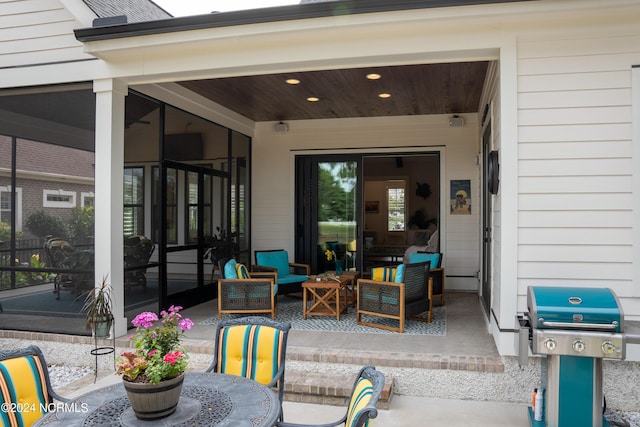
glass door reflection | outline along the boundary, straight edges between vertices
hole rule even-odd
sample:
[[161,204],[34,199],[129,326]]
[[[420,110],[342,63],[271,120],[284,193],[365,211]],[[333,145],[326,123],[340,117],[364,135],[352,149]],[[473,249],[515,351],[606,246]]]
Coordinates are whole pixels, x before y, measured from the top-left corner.
[[317,167],[317,224],[318,272],[328,271],[357,270],[357,185],[358,161],[320,161]]

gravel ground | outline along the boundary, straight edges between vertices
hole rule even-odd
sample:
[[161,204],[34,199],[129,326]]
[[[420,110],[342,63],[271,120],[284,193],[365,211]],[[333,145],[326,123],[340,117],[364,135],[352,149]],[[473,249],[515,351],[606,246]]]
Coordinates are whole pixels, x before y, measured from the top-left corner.
[[609,422],[612,427],[640,427],[640,412],[627,412],[613,411],[607,410],[605,413],[605,417]]
[[[93,375],[94,371],[92,367],[77,367],[69,366],[51,365],[49,368],[49,374],[52,384],[53,389],[56,390],[82,378],[87,375]],[[625,412],[606,410],[605,415],[612,427],[640,427],[640,412]]]
[[48,368],[49,374],[53,389],[56,390],[61,388],[89,374],[93,375],[94,371],[93,368],[87,367],[59,366],[61,365],[50,365]]

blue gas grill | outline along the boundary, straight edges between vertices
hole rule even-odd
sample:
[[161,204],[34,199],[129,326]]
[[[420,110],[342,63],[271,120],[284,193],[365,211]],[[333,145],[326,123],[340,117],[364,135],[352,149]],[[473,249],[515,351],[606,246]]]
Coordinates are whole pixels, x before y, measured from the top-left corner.
[[543,420],[539,421],[534,420],[533,409],[529,408],[530,426],[535,427],[595,427],[610,426],[603,416],[603,373],[602,362],[604,358],[621,360],[625,358],[626,338],[624,331],[624,318],[621,306],[614,292],[606,288],[549,287],[530,286],[527,295],[527,312],[519,320],[520,328],[519,361],[528,358],[527,343],[532,353],[544,356],[541,362],[541,383],[538,392],[542,392],[544,397]]

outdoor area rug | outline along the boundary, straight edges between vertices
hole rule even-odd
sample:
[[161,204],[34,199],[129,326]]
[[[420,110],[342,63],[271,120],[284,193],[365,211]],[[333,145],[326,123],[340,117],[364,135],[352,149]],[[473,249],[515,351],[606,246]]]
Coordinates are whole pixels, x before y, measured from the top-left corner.
[[[396,332],[356,324],[356,316],[354,307],[349,307],[348,313],[342,313],[338,322],[335,317],[321,316],[307,316],[306,320],[302,320],[302,299],[298,299],[281,296],[278,302],[279,310],[275,320],[282,322],[290,322],[294,330],[306,330],[340,332],[387,334],[396,334]],[[427,323],[413,320],[405,319],[405,334],[442,336],[446,336],[446,305],[433,308],[432,323]],[[397,327],[397,323],[389,320],[376,317],[369,317],[363,316],[364,321]],[[202,325],[216,325],[218,321],[217,315],[198,323]],[[223,315],[223,319],[242,317],[244,315]]]

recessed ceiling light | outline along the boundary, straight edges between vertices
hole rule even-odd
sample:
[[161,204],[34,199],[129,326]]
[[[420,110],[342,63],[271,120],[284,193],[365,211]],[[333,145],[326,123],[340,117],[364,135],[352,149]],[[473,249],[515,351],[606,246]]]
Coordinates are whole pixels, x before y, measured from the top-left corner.
[[309,97],[308,96],[307,101],[311,102],[315,102],[319,101],[319,98],[315,97]]
[[296,85],[300,83],[300,80],[292,78],[286,80],[286,83],[292,85]]
[[385,98],[390,98],[391,96],[391,94],[389,93],[381,93],[377,96],[380,98],[387,99]]
[[376,80],[381,78],[381,75],[376,73],[370,73],[366,75],[366,78],[370,80]]

